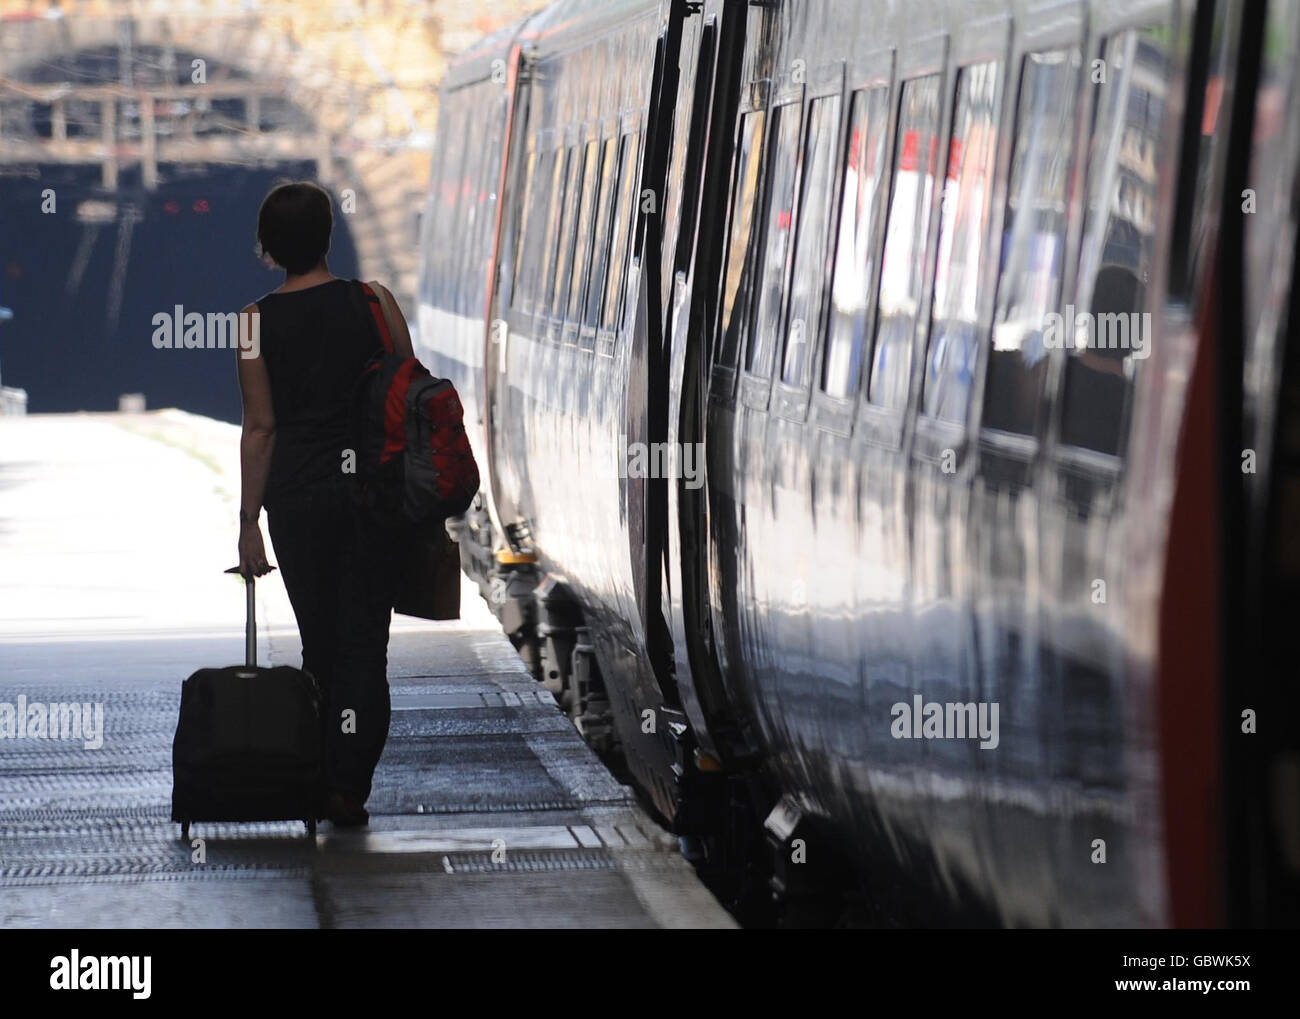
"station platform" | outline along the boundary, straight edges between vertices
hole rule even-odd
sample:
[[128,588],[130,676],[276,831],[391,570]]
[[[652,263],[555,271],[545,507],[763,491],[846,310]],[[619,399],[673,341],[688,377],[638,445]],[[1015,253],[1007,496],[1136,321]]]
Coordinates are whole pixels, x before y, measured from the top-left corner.
[[[238,429],[173,411],[139,414],[31,415],[0,420],[0,703],[77,701],[103,705],[103,746],[57,739],[0,738],[0,928],[338,928],[735,927],[735,923],[699,881],[675,843],[588,749],[545,689],[532,680],[469,581],[463,584],[461,621],[439,624],[395,617],[388,657],[394,718],[376,775],[368,830],[336,831],[326,822],[312,840],[300,822],[193,825],[202,860],[170,820],[171,750],[182,680],[198,667],[235,663],[242,655],[242,582],[220,572],[234,560]],[[284,589],[274,574],[259,584],[259,662],[298,665],[300,648]]]

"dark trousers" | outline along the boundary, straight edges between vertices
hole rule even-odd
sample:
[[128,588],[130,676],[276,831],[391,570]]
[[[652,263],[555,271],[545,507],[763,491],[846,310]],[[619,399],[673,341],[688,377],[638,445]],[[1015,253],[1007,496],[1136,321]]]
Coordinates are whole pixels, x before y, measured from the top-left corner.
[[268,509],[269,531],[281,574],[294,610],[302,642],[302,667],[316,678],[323,692],[322,717],[330,788],[364,800],[369,796],[373,772],[387,740],[391,709],[386,667],[397,550],[391,533],[369,524],[350,498],[348,485],[342,479],[278,497]]

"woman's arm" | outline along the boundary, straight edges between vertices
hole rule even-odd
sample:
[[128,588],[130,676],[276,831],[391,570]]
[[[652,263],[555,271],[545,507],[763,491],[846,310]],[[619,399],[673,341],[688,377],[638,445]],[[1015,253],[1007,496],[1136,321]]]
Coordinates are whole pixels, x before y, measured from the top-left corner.
[[372,286],[379,298],[390,332],[396,353],[405,359],[414,356],[408,326],[401,311],[391,293],[387,288],[375,281]]
[[[256,357],[245,357],[245,351],[236,347],[237,369],[243,406],[241,445],[241,497],[239,540],[238,544],[241,574],[259,576],[269,572],[259,520],[275,437],[275,422],[268,372],[259,347]],[[250,317],[258,312],[255,302],[244,308],[241,315],[241,335],[253,335]]]

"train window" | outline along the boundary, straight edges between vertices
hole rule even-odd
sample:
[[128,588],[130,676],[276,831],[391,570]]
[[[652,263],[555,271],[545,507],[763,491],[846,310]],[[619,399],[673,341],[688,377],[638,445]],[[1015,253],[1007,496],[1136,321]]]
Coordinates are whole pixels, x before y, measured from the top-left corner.
[[484,149],[485,154],[479,179],[479,215],[476,248],[477,255],[476,272],[472,287],[468,289],[469,304],[465,311],[477,317],[483,315],[486,295],[492,278],[493,245],[497,223],[497,203],[500,184],[502,142],[505,128],[506,100],[504,96],[499,96],[492,111],[491,119]]
[[732,207],[730,211],[726,261],[723,272],[722,314],[717,362],[734,368],[737,364],[744,323],[747,317],[750,290],[749,279],[753,257],[751,247],[754,237],[753,226],[760,172],[760,156],[766,116],[764,110],[749,112],[744,116],[737,148],[735,173],[732,184]]
[[835,172],[835,154],[839,131],[841,100],[839,94],[816,99],[811,105],[805,148],[803,181],[794,256],[794,263],[782,374],[783,383],[801,387],[807,384],[811,358],[808,353],[821,334],[827,246]]
[[1077,308],[1087,314],[1076,315],[1074,323],[1064,322],[1062,341],[1071,348],[1064,375],[1061,442],[1117,456],[1127,429],[1126,420],[1138,362],[1150,354],[1150,313],[1143,313],[1154,253],[1157,167],[1170,71],[1168,28],[1130,29],[1107,40],[1103,52],[1106,81],[1098,84],[1098,108],[1092,136],[1089,163],[1089,199],[1080,264]]
[[550,317],[562,319],[564,315],[576,239],[576,228],[577,214],[581,197],[580,190],[585,159],[585,147],[574,147],[570,152],[569,164],[565,183],[563,213],[559,227],[557,265],[549,310]]
[[[454,140],[444,187],[448,208],[448,214],[444,222],[447,240],[456,236],[458,227],[464,216],[464,202],[461,194],[464,170],[468,157],[466,139],[468,117],[461,116],[456,123]],[[440,306],[447,311],[453,310],[456,287],[456,262],[451,256],[446,243],[444,243],[443,262],[440,273],[442,280]]]
[[[669,155],[666,180],[672,183],[666,190],[660,222],[662,227],[661,244],[661,307],[668,308],[671,302],[676,231],[679,225],[685,161],[690,140],[692,105],[685,97],[694,91],[693,76],[696,71],[694,60],[694,38],[688,45],[683,45],[679,51],[678,72],[681,80],[675,100],[675,108],[669,143]],[[693,34],[694,29],[686,29]]]
[[524,308],[529,314],[536,311],[542,270],[547,244],[546,226],[556,163],[558,156],[557,149],[543,151],[538,159],[534,182],[531,189],[527,246],[524,252],[524,264],[520,269],[521,289],[525,292]]
[[460,257],[453,261],[451,275],[455,289],[453,297],[453,311],[463,315],[469,303],[470,276],[474,267],[475,255],[473,247],[477,224],[481,214],[479,188],[482,165],[485,159],[485,149],[469,137],[470,130],[468,122],[464,164],[460,175],[458,200],[459,209],[454,236],[457,242]]
[[568,298],[567,319],[572,322],[579,322],[590,271],[591,237],[594,213],[598,199],[595,193],[598,177],[600,151],[598,141],[592,140],[587,144],[586,151],[571,280]]
[[602,326],[607,329],[615,329],[619,323],[620,300],[626,276],[628,245],[637,177],[638,133],[631,133],[623,137],[619,166],[619,186],[608,268],[607,282],[602,318]]
[[939,73],[906,81],[900,97],[899,127],[895,146],[894,171],[883,254],[878,303],[878,323],[867,398],[873,403],[890,409],[904,406],[908,393],[912,341],[918,312],[923,276],[923,254],[926,248],[935,179],[939,123],[940,77]]
[[940,230],[926,373],[922,390],[923,412],[947,421],[964,422],[974,378],[978,342],[980,273],[988,241],[999,124],[999,81],[1002,65],[996,60],[962,68],[958,73],[953,122],[940,219]]
[[478,222],[482,215],[478,185],[487,153],[482,145],[481,140],[476,138],[465,143],[465,162],[464,171],[460,176],[460,204],[464,211],[456,227],[456,236],[460,241],[460,255],[455,264],[456,292],[456,314],[463,315],[469,303],[469,290],[474,272],[477,249],[474,245],[474,238],[478,238]]
[[1078,50],[1026,54],[1022,67],[1004,237],[1004,255],[997,288],[991,348],[986,376],[983,427],[1025,435],[1034,434],[1038,421],[1047,369],[1047,351],[1043,342],[1046,315],[1056,308],[1060,293],[1067,223],[1068,179],[1081,55]]
[[746,371],[765,377],[770,374],[774,348],[780,332],[780,316],[790,234],[794,227],[794,196],[802,107],[796,103],[777,107],[772,112],[773,147],[768,160],[769,179],[765,197],[764,224],[761,268],[756,276],[758,290],[753,330],[746,357]]
[[615,190],[618,182],[617,173],[618,152],[616,148],[617,140],[609,137],[603,144],[599,196],[590,263],[590,279],[587,290],[586,308],[582,319],[584,323],[594,326],[599,322],[601,299],[607,274]]
[[421,210],[419,236],[419,270],[417,300],[419,304],[430,303],[434,278],[434,267],[432,258],[434,234],[434,225],[436,221],[436,193],[433,189],[438,184],[435,167],[431,190],[425,197]]
[[450,117],[449,104],[445,104],[440,112],[435,138],[436,147],[438,154],[436,171],[432,179],[429,206],[431,219],[428,227],[429,247],[427,255],[428,291],[430,303],[436,307],[439,303],[439,291],[441,279],[441,239],[445,229],[444,219],[448,213],[444,195],[444,182],[449,171],[446,166],[449,155],[449,133],[447,121]]
[[504,128],[505,98],[500,96],[495,108],[489,108],[486,134],[478,137],[479,154],[475,159],[473,175],[468,182],[471,188],[470,201],[475,214],[464,235],[470,249],[464,261],[465,271],[460,312],[466,315],[482,316],[492,254],[491,245],[495,223],[495,201],[499,181],[501,138]]
[[514,239],[515,255],[511,301],[512,306],[526,310],[529,306],[525,292],[525,286],[521,274],[527,264],[524,255],[526,249],[532,242],[532,233],[537,229],[532,220],[533,206],[536,201],[537,183],[538,153],[535,148],[529,152],[525,163],[522,198],[519,208],[519,225]]
[[855,92],[850,113],[849,141],[845,161],[834,274],[831,289],[831,309],[821,386],[828,395],[844,399],[853,397],[858,383],[867,324],[868,303],[873,273],[873,230],[888,127],[888,87],[883,85]]
[[[716,25],[711,21],[703,26],[697,70],[695,76],[686,163],[683,169],[681,195],[699,199],[701,177],[705,155],[710,100],[713,94],[713,78],[716,44]],[[685,268],[693,248],[699,201],[692,200],[683,202],[677,235],[675,268],[680,271]]]
[[454,103],[449,102],[446,122],[441,136],[444,149],[439,185],[438,218],[436,226],[434,285],[435,305],[441,309],[451,310],[451,269],[454,264],[449,255],[449,243],[454,234],[456,220],[459,210],[459,184],[464,152],[465,117],[457,115]]
[[564,194],[564,184],[569,172],[569,166],[574,156],[574,148],[558,150],[553,168],[549,203],[547,209],[546,227],[543,238],[544,252],[544,270],[536,300],[535,313],[548,316],[561,245],[560,240],[560,223]]
[[443,173],[442,165],[446,147],[442,142],[442,134],[435,134],[435,145],[433,150],[429,189],[424,202],[421,221],[420,258],[421,273],[419,299],[421,303],[435,304],[435,289],[437,281],[437,255],[442,211],[440,205],[440,184]]

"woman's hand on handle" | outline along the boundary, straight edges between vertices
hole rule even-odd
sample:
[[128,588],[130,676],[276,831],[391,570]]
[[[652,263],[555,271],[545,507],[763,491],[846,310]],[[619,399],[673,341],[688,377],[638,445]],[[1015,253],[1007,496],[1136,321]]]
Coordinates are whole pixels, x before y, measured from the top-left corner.
[[272,568],[268,563],[262,534],[259,523],[241,523],[238,541],[239,571],[243,576],[260,577],[270,572]]

